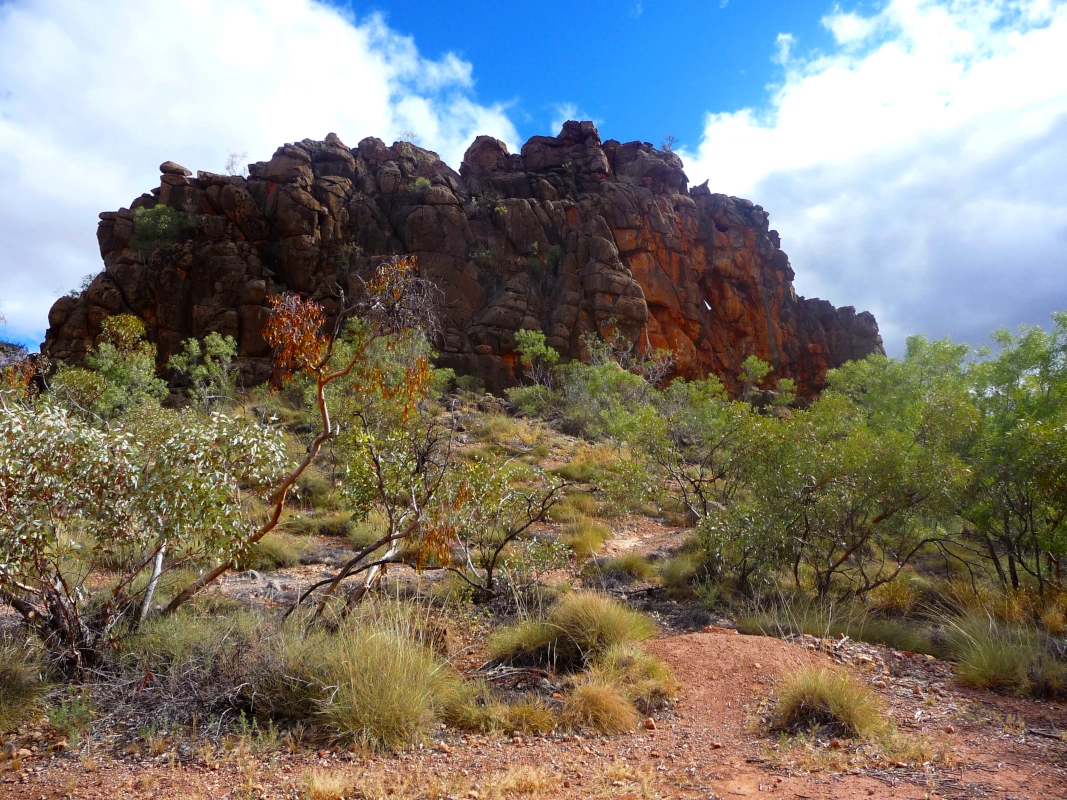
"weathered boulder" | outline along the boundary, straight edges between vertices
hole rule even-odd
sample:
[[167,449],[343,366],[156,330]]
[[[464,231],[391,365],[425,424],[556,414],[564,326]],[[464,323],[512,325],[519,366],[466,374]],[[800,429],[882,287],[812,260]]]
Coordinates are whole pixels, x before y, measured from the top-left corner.
[[[443,291],[440,361],[464,373],[476,373],[497,391],[516,381],[515,330],[543,329],[550,344],[569,358],[582,357],[584,333],[620,334],[643,350],[672,349],[678,374],[691,378],[716,373],[733,390],[743,359],[754,354],[774,365],[773,379],[794,378],[803,396],[817,393],[829,368],[883,350],[876,322],[871,314],[795,296],[792,269],[764,210],[746,200],[712,193],[706,184],[689,189],[680,157],[642,142],[602,142],[592,122],[569,122],[555,137],[533,136],[516,155],[492,137],[477,137],[456,173],[431,152],[402,141],[389,146],[371,137],[350,149],[334,134],[280,147],[270,161],[250,164],[248,178],[190,171],[170,161],[161,166],[161,185],[118,212],[102,212],[97,234],[105,269],[78,299],[62,298],[52,307],[43,352],[55,359],[79,361],[99,337],[101,321],[110,314],[132,313],[144,320],[163,364],[185,338],[216,331],[236,337],[247,381],[263,381],[270,375],[269,351],[260,333],[267,314],[267,295],[285,288],[322,301],[329,314],[381,258],[398,253],[416,254],[421,273]],[[145,250],[135,237],[134,210],[166,204],[181,216],[181,234]]]

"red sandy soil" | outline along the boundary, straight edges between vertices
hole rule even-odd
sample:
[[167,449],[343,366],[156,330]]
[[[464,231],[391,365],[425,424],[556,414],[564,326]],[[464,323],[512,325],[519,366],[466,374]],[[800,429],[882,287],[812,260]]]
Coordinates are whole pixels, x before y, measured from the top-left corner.
[[[44,740],[36,753],[0,764],[0,798],[266,798],[307,797],[309,774],[344,776],[354,783],[397,797],[485,799],[494,797],[716,798],[763,796],[771,798],[1067,798],[1067,742],[1059,732],[1067,728],[1067,706],[960,690],[952,684],[949,664],[868,645],[801,638],[794,643],[711,628],[703,633],[666,637],[651,643],[650,650],[671,664],[684,689],[678,703],[655,727],[619,737],[473,737],[446,730],[430,746],[391,757],[368,758],[346,750],[297,751],[218,750],[212,754],[195,745],[168,742],[163,753],[152,758],[143,744],[130,754],[48,754]],[[898,726],[899,736],[922,746],[928,762],[894,762],[850,744],[832,750],[828,741],[785,745],[761,724],[761,713],[774,694],[779,675],[803,663],[835,663],[873,686]]]

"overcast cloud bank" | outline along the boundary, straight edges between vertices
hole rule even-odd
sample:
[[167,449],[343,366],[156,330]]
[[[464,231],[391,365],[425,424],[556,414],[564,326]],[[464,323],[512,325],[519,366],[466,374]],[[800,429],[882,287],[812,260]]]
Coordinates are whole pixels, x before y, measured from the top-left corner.
[[1024,323],[1048,325],[1050,311],[1067,309],[1067,4],[1048,0],[891,0],[876,14],[868,16],[836,10],[822,21],[836,41],[832,52],[801,55],[803,44],[784,31],[776,54],[784,68],[783,84],[773,89],[770,107],[709,115],[704,137],[696,153],[683,153],[691,180],[709,179],[713,189],[747,197],[767,208],[796,270],[798,292],[874,311],[890,352],[900,353],[905,335],[920,332],[981,344],[992,329]]

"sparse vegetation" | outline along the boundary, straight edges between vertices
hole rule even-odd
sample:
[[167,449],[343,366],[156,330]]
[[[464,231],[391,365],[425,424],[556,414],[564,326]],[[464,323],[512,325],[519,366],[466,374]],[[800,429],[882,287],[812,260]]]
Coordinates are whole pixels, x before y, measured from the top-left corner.
[[[959,683],[977,689],[1041,698],[1067,696],[1067,592],[1060,567],[1067,551],[1067,316],[1057,315],[1055,330],[998,335],[999,351],[977,359],[957,344],[912,339],[903,359],[875,357],[831,371],[822,397],[798,401],[795,385],[753,356],[729,382],[742,396],[731,397],[720,379],[666,381],[671,354],[646,352],[612,321],[582,340],[590,362],[563,362],[539,329],[514,333],[523,382],[505,402],[485,396],[475,379],[431,366],[432,288],[418,281],[411,259],[387,261],[331,329],[322,305],[295,295],[276,296],[267,336],[275,351],[281,391],[243,390],[236,378],[234,341],[215,334],[182,344],[163,382],[144,321],[127,315],[107,317],[83,367],[59,366],[45,392],[24,350],[4,348],[0,371],[0,596],[22,620],[17,637],[0,641],[0,728],[13,729],[36,713],[74,747],[125,704],[143,753],[165,757],[183,730],[213,718],[210,744],[225,749],[228,735],[262,750],[311,742],[375,753],[447,745],[452,735],[525,737],[564,732],[624,734],[669,709],[681,687],[649,640],[660,622],[690,631],[734,624],[744,633],[868,642],[954,660]],[[811,667],[785,677],[767,725],[792,743],[844,737],[889,753],[895,745],[876,695],[842,671]],[[417,785],[455,796],[453,785],[322,771],[306,776],[308,797],[383,796]],[[560,776],[517,770],[486,788],[487,796],[545,792]],[[180,239],[165,210],[137,214],[146,249]],[[557,269],[561,247],[537,245],[525,265],[542,276]],[[472,264],[514,271],[523,257],[496,266],[488,249],[473,247]],[[498,226],[507,222],[500,199],[489,199]],[[417,177],[408,191],[425,193],[431,180]],[[646,779],[633,772],[618,780],[628,788]],[[667,525],[670,544],[649,540]]]

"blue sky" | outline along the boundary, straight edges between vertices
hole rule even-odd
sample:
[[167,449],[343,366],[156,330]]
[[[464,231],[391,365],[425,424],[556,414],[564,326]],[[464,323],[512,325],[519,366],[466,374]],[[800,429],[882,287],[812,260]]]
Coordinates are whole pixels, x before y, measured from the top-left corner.
[[158,164],[171,159],[194,170],[224,171],[230,152],[264,160],[282,143],[336,132],[351,146],[367,135],[391,142],[408,130],[455,167],[476,134],[494,135],[516,150],[532,134],[554,134],[568,115],[595,120],[603,138],[660,142],[672,132],[691,181],[765,206],[795,269],[798,293],[874,312],[890,353],[901,353],[906,335],[920,333],[981,344],[994,328],[1047,323],[1050,313],[1067,305],[1067,0],[715,0],[474,3],[470,0],[327,4],[330,0],[0,0],[0,289],[1,337],[34,345],[42,340],[51,303],[101,267],[95,236],[98,212],[124,206],[159,183]]
[[703,132],[705,115],[710,111],[732,111],[765,102],[768,84],[782,79],[782,67],[773,62],[779,32],[792,31],[800,48],[825,48],[833,39],[820,20],[834,5],[824,0],[731,0],[681,0],[677,2],[613,0],[559,4],[522,0],[493,4],[471,0],[440,2],[413,0],[409,2],[338,3],[361,16],[378,11],[395,31],[413,37],[423,55],[438,59],[450,51],[474,65],[474,89],[481,102],[504,103],[522,138],[547,133],[567,105],[585,119],[597,120],[608,138],[649,140],[658,145],[666,133],[673,133],[682,145],[697,146]]

